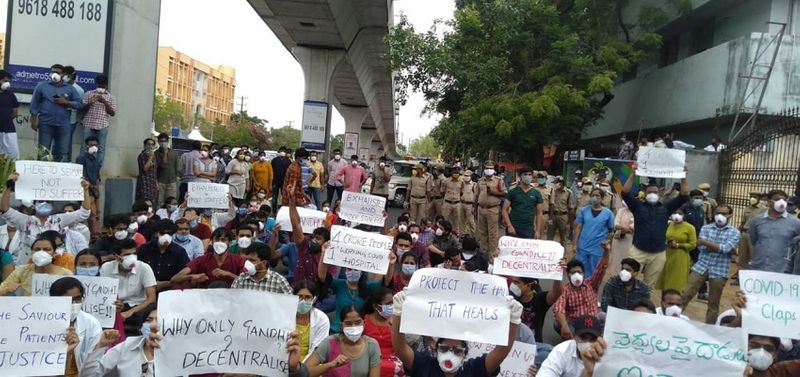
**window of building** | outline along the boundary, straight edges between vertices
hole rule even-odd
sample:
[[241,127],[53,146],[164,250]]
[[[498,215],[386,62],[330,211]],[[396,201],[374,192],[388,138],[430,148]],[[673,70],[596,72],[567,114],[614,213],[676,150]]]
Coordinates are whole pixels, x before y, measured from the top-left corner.
[[679,39],[679,35],[675,35],[671,36],[664,36],[663,38],[661,52],[661,58],[659,63],[659,67],[663,67],[675,63],[678,59],[679,48],[680,46]]
[[714,33],[714,17],[706,20],[692,29],[691,38],[691,44],[690,54],[696,54],[713,47]]

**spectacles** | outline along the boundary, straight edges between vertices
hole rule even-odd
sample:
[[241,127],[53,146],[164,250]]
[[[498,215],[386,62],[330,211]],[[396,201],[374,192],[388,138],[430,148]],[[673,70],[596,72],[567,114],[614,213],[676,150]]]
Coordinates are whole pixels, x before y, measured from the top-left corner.
[[298,298],[301,300],[308,301],[313,300],[314,296],[312,295],[298,295]]
[[754,343],[749,343],[748,345],[748,349],[752,350],[759,349],[759,348],[763,349],[767,352],[774,353],[772,352],[777,352],[777,347],[771,344],[766,345],[762,344]]
[[346,327],[362,326],[364,322],[362,321],[364,320],[349,321],[351,320],[349,320],[341,321],[345,328]]
[[440,353],[446,353],[451,352],[457,356],[462,356],[466,353],[466,349],[461,347],[454,347],[443,345],[438,345],[437,349],[439,354]]

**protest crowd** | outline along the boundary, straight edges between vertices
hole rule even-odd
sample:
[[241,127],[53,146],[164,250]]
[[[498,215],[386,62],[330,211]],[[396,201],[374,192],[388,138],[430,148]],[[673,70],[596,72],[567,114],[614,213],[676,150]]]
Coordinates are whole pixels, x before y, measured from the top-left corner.
[[[39,119],[40,144],[53,151],[54,161],[41,166],[58,167],[71,160],[59,127],[73,127],[70,111],[90,107],[83,121],[85,147],[75,161],[83,168],[73,181],[80,203],[28,198],[40,195],[38,185],[26,178],[34,173],[37,162],[18,163],[0,198],[2,272],[0,322],[7,322],[0,343],[23,345],[0,355],[0,375],[131,376],[188,375],[211,376],[509,376],[570,377],[610,375],[695,375],[691,368],[719,368],[718,376],[800,376],[800,335],[793,304],[800,295],[800,258],[795,258],[800,232],[795,204],[784,191],[754,192],[740,224],[732,223],[733,206],[712,200],[708,183],[690,187],[684,166],[673,167],[684,177],[672,190],[642,175],[636,190],[632,174],[616,193],[610,181],[577,175],[573,181],[528,168],[506,173],[492,159],[468,170],[456,161],[448,170],[416,164],[404,205],[409,211],[391,220],[386,207],[392,162],[382,157],[370,171],[354,154],[348,161],[338,149],[326,164],[317,152],[281,147],[276,158],[254,147],[194,143],[190,151],[180,154],[171,148],[169,134],[143,140],[135,198],[129,212],[99,215],[97,202],[108,120],[116,112],[116,101],[97,78],[98,89],[79,96],[70,85],[68,68],[54,65],[52,80],[38,86],[30,109]],[[707,302],[706,318],[690,318],[684,312],[693,299]],[[684,362],[659,371],[660,353]],[[739,286],[730,302],[722,302],[725,285]],[[31,332],[37,327],[67,330],[55,333]],[[738,274],[730,270],[733,255],[738,252]],[[67,100],[52,101],[50,93],[66,93]],[[216,334],[221,343],[205,343]]]

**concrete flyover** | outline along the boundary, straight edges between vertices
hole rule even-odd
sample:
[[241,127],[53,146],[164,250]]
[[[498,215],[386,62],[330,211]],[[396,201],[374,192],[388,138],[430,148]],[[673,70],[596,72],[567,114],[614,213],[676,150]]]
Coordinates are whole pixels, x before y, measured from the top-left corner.
[[383,40],[393,20],[392,0],[247,0],[253,8],[302,66],[305,78],[305,100],[320,101],[334,104],[345,120],[346,132],[359,133],[359,148],[369,148],[371,156],[386,155],[390,158],[399,158],[395,146],[395,118],[393,82],[386,55],[386,48]]

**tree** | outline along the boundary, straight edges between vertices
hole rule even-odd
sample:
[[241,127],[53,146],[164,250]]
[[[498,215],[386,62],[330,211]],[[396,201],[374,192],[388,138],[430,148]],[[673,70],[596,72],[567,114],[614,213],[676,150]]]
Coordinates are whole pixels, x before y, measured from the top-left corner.
[[404,16],[386,38],[392,71],[400,72],[394,81],[402,102],[408,89],[423,93],[427,101],[426,111],[442,114],[441,120],[430,134],[440,144],[445,158],[467,155],[487,157],[490,152],[502,151],[507,157],[541,166],[543,161],[543,145],[557,144],[563,147],[576,143],[583,132],[601,116],[603,107],[612,100],[615,80],[622,74],[651,59],[661,43],[661,36],[652,32],[669,20],[669,12],[686,12],[692,8],[689,0],[666,0],[664,9],[652,6],[641,6],[635,22],[628,22],[622,16],[631,12],[629,0],[458,0],[453,20],[447,23],[449,30],[440,37],[436,26],[424,33],[417,33]]
[[415,156],[421,157],[438,158],[441,152],[441,147],[433,137],[429,134],[424,136],[411,140],[408,150],[409,153]]
[[256,116],[250,116],[245,110],[241,112],[232,114],[230,120],[231,124],[250,124],[262,127],[266,127],[268,121],[260,118]]
[[344,134],[337,134],[339,135],[332,136],[330,139],[330,146],[329,150],[332,151],[337,149],[342,150],[343,150],[344,140]]
[[156,131],[161,132],[168,132],[173,127],[183,128],[187,124],[185,114],[185,110],[182,104],[175,100],[165,96],[159,91],[154,98],[154,111],[153,118]]
[[301,130],[293,128],[287,125],[280,128],[271,128],[269,132],[271,142],[270,144],[272,149],[277,149],[283,146],[295,149],[299,147],[301,138]]

